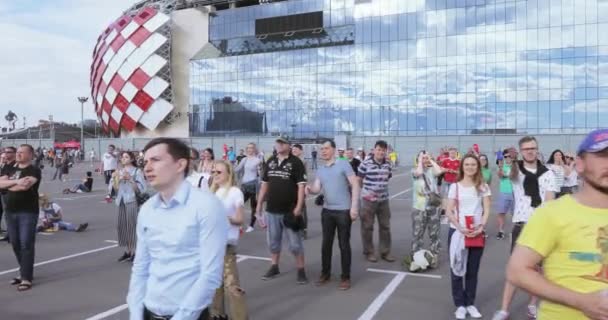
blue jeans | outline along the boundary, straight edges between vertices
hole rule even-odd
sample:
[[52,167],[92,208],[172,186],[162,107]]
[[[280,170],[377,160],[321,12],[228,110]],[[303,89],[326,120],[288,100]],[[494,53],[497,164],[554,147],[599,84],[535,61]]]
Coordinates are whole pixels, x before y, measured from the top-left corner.
[[28,213],[20,213],[8,212],[6,218],[8,231],[14,253],[20,268],[20,275],[22,280],[33,281],[33,275],[35,251],[35,245],[36,227],[38,218],[38,214]]
[[[483,257],[484,248],[468,248],[468,252],[466,273],[464,277],[456,276],[450,268],[451,278],[452,296],[454,304],[457,307],[474,305],[476,297],[477,289],[478,276],[482,255]],[[456,229],[450,228],[448,236],[448,248],[450,247],[452,235]]]
[[291,253],[296,256],[304,253],[303,241],[301,232],[297,232],[285,226],[283,219],[285,214],[273,213],[267,212],[266,216],[267,232],[267,240],[271,254],[280,254],[282,245],[282,237],[284,232],[286,235]]

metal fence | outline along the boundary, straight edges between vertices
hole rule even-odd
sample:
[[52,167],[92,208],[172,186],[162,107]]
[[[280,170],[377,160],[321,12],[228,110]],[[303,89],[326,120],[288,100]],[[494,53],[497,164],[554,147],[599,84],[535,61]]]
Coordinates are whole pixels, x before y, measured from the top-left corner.
[[[509,146],[516,146],[518,141],[524,135],[465,135],[461,136],[433,136],[423,137],[381,136],[374,137],[366,136],[351,136],[347,138],[347,145],[356,149],[362,148],[367,152],[372,148],[377,140],[385,140],[398,154],[402,164],[406,164],[414,158],[418,151],[424,149],[436,155],[443,146],[453,146],[465,153],[474,144],[479,144],[482,153],[493,154],[497,151]],[[254,136],[238,136],[234,137],[195,137],[182,139],[187,144],[200,150],[209,147],[216,151],[216,157],[223,152],[223,145],[232,146],[237,153],[240,149],[244,149],[248,143],[253,142],[266,154],[272,152],[276,137]],[[94,149],[97,156],[104,152],[111,143],[118,148],[126,150],[141,150],[151,138],[132,138],[127,139],[115,138],[101,138],[97,139],[85,139],[84,147],[87,153]],[[574,151],[585,135],[575,134],[571,135],[535,135],[539,142],[540,152],[547,157],[554,149],[560,149],[565,152]],[[53,142],[49,139],[6,139],[0,141],[0,146],[13,146],[26,143],[36,147],[51,147]],[[306,159],[311,157],[307,149]]]

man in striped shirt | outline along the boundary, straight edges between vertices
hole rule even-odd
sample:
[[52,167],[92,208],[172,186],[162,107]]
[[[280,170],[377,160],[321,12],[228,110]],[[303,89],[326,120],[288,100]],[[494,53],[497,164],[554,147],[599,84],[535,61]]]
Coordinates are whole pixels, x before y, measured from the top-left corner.
[[368,261],[373,262],[377,262],[373,241],[374,222],[376,217],[378,218],[379,230],[379,252],[382,259],[388,262],[394,262],[395,258],[390,255],[391,245],[390,220],[390,215],[388,185],[389,180],[392,176],[392,169],[390,163],[386,160],[387,144],[384,140],[377,141],[373,150],[373,156],[367,159],[359,166],[358,175],[361,180],[362,187],[361,192],[362,201],[361,206],[361,231],[363,246],[363,253]]

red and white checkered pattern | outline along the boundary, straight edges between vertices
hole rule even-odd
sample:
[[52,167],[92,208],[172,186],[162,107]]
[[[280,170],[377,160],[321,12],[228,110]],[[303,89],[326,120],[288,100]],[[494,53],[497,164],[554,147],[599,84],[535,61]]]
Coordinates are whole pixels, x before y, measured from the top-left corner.
[[168,16],[150,7],[145,7],[134,15],[125,15],[107,28],[99,38],[93,53],[93,62],[91,66],[91,91],[97,114],[101,120],[103,129],[107,132],[110,128],[115,134],[120,134],[120,127],[130,132],[139,124],[143,125],[150,130],[154,130],[159,124],[174,108],[172,104],[159,96],[171,85],[156,74],[169,63],[168,57],[163,57],[158,50],[169,40],[157,31],[171,20]]

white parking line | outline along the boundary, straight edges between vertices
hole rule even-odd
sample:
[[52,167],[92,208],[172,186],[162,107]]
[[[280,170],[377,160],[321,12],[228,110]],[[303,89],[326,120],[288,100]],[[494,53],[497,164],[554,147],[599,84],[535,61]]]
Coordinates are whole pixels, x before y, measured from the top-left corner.
[[81,199],[86,198],[99,197],[103,197],[103,195],[99,194],[94,194],[90,195],[84,195],[71,197],[57,198],[53,199],[56,200],[64,200],[68,201]]
[[402,273],[395,276],[384,289],[369,306],[365,311],[357,320],[372,320],[376,314],[400,284],[405,278],[406,274]]
[[124,304],[104,312],[88,318],[85,320],[100,320],[110,316],[118,313],[129,308],[127,304]]
[[116,244],[119,242],[115,240],[104,240],[104,242],[112,243]]
[[439,275],[427,274],[413,273],[390,270],[369,268],[368,267],[367,272],[372,272],[396,275],[393,278],[385,288],[368,307],[362,315],[357,320],[372,320],[377,313],[384,304],[390,297],[396,289],[407,276],[421,277],[426,278],[440,279],[443,277]]
[[398,193],[391,196],[390,197],[389,199],[393,199],[400,195],[404,194],[412,190],[410,189],[412,188],[409,188],[403,191]]
[[[125,304],[121,305],[106,311],[93,316],[86,319],[84,320],[101,320],[118,313],[128,308],[128,304]],[[239,263],[243,261],[251,259],[254,260],[258,260],[269,261],[272,259],[265,257],[254,256],[246,255],[237,255],[237,263]]]
[[405,274],[408,276],[420,277],[425,278],[442,279],[441,275],[430,274],[418,273],[414,273],[398,271],[382,269],[368,268],[367,271],[372,272],[390,274],[398,275],[401,274]]
[[[33,265],[36,267],[48,264],[65,260],[77,257],[110,249],[117,247],[119,245],[114,245],[108,246],[95,249],[70,255],[37,263]],[[2,271],[1,270],[0,275],[2,275],[15,272],[19,270],[19,268],[15,268],[8,270]]]

